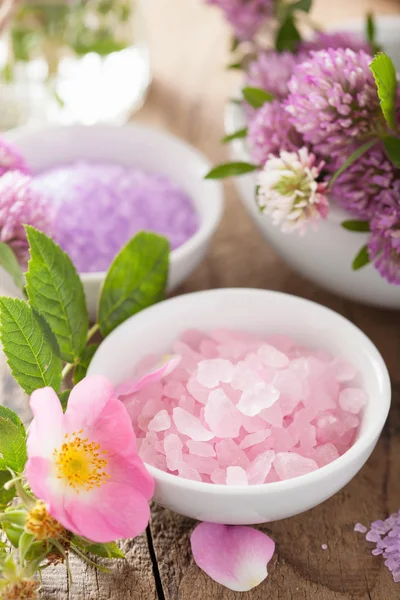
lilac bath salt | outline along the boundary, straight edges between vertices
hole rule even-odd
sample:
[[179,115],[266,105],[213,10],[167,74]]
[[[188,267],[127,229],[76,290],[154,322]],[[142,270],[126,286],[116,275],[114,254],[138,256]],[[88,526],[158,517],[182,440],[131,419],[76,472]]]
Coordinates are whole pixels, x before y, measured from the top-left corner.
[[191,200],[185,191],[164,175],[144,171],[138,168],[109,163],[80,161],[69,165],[60,165],[38,174],[35,178],[35,187],[52,198],[56,206],[56,211],[53,237],[70,256],[79,272],[95,272],[107,270],[114,257],[125,243],[138,232],[143,230],[155,232],[168,238],[172,249],[179,247],[195,233],[198,227],[198,217]]

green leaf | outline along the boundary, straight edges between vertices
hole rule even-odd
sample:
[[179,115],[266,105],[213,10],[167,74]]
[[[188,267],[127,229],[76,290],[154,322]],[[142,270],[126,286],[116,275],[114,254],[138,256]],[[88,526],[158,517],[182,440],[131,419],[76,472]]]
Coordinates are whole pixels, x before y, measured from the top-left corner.
[[297,0],[299,1],[295,2],[291,5],[288,6],[290,6],[292,11],[294,10],[298,10],[306,12],[310,12],[312,5],[312,0]]
[[83,352],[75,369],[74,374],[74,386],[78,383],[86,376],[87,370],[92,359],[96,351],[100,344],[91,344],[86,347]]
[[0,297],[0,339],[13,375],[19,384],[27,394],[31,394],[34,390],[43,387],[50,386],[58,392],[61,382],[62,361],[56,352],[57,343],[48,326],[35,311],[22,300],[4,297]]
[[375,139],[371,139],[364,144],[353,152],[350,156],[336,172],[332,176],[329,182],[329,187],[332,188],[332,187],[340,175],[346,170],[357,160],[379,141]]
[[223,178],[239,176],[257,170],[258,168],[257,166],[249,163],[243,162],[232,162],[219,165],[210,171],[205,177],[205,179],[223,179]]
[[365,221],[357,220],[348,220],[343,222],[342,223],[342,227],[350,231],[359,232],[369,232],[370,230],[370,226],[369,222]]
[[12,477],[11,473],[7,470],[0,470],[0,508],[4,507],[10,503],[13,499],[15,497],[16,491],[14,486],[9,490],[4,489],[4,485],[9,481],[10,481]]
[[90,553],[103,558],[114,559],[124,559],[125,557],[124,553],[120,550],[116,543],[112,543],[98,544],[91,544],[85,547],[86,552]]
[[366,36],[369,43],[370,44],[374,54],[375,54],[381,51],[380,47],[376,41],[376,29],[374,16],[372,12],[368,12],[366,18]]
[[353,261],[352,266],[353,270],[357,270],[363,267],[369,263],[370,261],[369,255],[368,253],[368,249],[366,245],[364,245],[360,250],[359,252]]
[[266,102],[270,102],[274,99],[273,95],[266,91],[260,88],[250,87],[244,87],[242,90],[243,97],[248,104],[254,108],[259,108],[263,106]]
[[60,393],[59,394],[60,403],[61,403],[63,410],[63,412],[65,412],[67,407],[69,397],[72,390],[71,389],[67,389]]
[[26,431],[24,426],[21,420],[17,414],[12,410],[2,405],[0,405],[0,417],[10,420],[15,425],[20,428],[22,432],[26,435]]
[[234,63],[231,63],[226,66],[226,69],[231,70],[243,70],[244,67],[242,62],[238,62]]
[[281,26],[278,30],[275,43],[276,49],[280,52],[287,50],[287,51],[294,52],[298,45],[301,40],[301,36],[297,28],[292,14],[289,14],[283,22]]
[[384,53],[378,53],[374,58],[370,65],[370,68],[374,76],[380,101],[381,109],[387,123],[391,129],[397,129],[396,106],[397,82],[395,68],[392,59]]
[[85,346],[88,329],[88,316],[84,292],[82,283],[71,260],[54,241],[41,232],[30,226],[26,227],[31,256],[26,274],[27,284],[26,288],[30,303],[45,319],[51,328],[57,340],[60,350],[61,358],[67,362],[72,363],[78,359]]
[[6,244],[0,241],[0,266],[4,268],[9,274],[12,277],[15,284],[19,289],[23,290],[25,284],[23,275],[20,268],[18,261],[12,249]]
[[22,432],[20,427],[16,425],[10,420],[0,417],[0,455],[6,467],[17,473],[22,473],[27,460],[26,437],[25,431]]
[[231,134],[224,136],[221,140],[222,143],[228,143],[236,139],[241,139],[246,137],[248,132],[248,128],[243,128]]
[[239,46],[240,45],[240,41],[238,38],[234,37],[233,37],[231,41],[231,45],[230,50],[231,52],[235,52]]
[[392,162],[396,167],[400,168],[400,139],[393,136],[387,136],[382,139],[387,154]]
[[120,252],[113,262],[106,276],[101,293],[99,305],[99,324],[101,333],[105,337],[116,327],[131,316],[159,301],[163,298],[167,284],[169,264],[169,243],[165,238],[152,233],[141,232],[134,237]]

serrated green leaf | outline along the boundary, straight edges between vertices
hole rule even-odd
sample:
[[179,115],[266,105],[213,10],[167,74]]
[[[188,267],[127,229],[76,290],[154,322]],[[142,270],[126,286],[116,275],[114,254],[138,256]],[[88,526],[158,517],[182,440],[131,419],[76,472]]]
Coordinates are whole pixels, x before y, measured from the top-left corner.
[[26,435],[26,431],[24,426],[21,420],[17,414],[12,410],[9,408],[2,405],[0,405],[0,417],[7,419],[13,422],[16,426],[20,428],[22,432]]
[[233,177],[238,176],[249,173],[258,169],[256,165],[244,162],[232,162],[219,165],[210,171],[205,177],[205,179],[221,179],[229,177]]
[[114,260],[106,276],[101,293],[99,305],[99,324],[101,333],[106,336],[116,327],[131,316],[164,298],[168,278],[169,260],[169,243],[167,239],[152,233],[141,232],[134,237],[120,252]]
[[23,290],[25,284],[23,275],[17,259],[13,251],[6,243],[0,242],[0,265],[12,278],[15,284],[19,289]]
[[242,90],[242,94],[245,101],[251,106],[257,109],[262,107],[265,103],[270,102],[274,99],[274,96],[268,92],[260,88],[252,87],[244,87]]
[[353,261],[352,266],[353,270],[357,270],[367,265],[370,261],[368,250],[367,246],[365,244],[360,250]]
[[332,176],[329,182],[329,187],[332,188],[332,187],[340,175],[345,171],[357,160],[379,141],[375,139],[371,139],[364,144],[353,152],[350,156],[336,172]]
[[0,470],[0,509],[8,505],[13,499],[15,497],[16,491],[14,486],[9,490],[4,489],[4,485],[13,477],[10,472],[6,470]]
[[287,51],[294,52],[298,45],[301,40],[301,36],[296,26],[295,21],[292,14],[289,14],[282,24],[278,30],[275,43],[276,49],[280,52],[287,50]]
[[74,373],[74,386],[78,383],[86,376],[87,370],[92,359],[96,351],[100,344],[92,344],[87,346],[84,350],[76,367]]
[[382,139],[387,154],[389,158],[396,167],[400,168],[400,139],[393,136],[387,136]]
[[86,552],[88,552],[92,554],[103,558],[114,559],[124,559],[125,557],[124,553],[120,549],[117,544],[112,542],[113,543],[97,544],[91,544],[85,547]]
[[236,139],[242,139],[246,137],[248,132],[248,128],[245,128],[238,130],[231,134],[225,136],[221,139],[221,143],[228,143]]
[[375,79],[382,112],[389,127],[395,130],[397,127],[396,104],[397,86],[397,81],[395,68],[392,59],[384,53],[378,53],[371,62],[370,67]]
[[342,222],[342,227],[350,231],[359,232],[369,232],[370,230],[370,225],[368,221],[354,220],[349,220]]
[[59,394],[59,399],[63,409],[63,412],[65,412],[68,404],[68,400],[71,392],[72,391],[71,389],[67,389],[60,393]]
[[0,416],[0,455],[6,467],[17,473],[22,473],[27,460],[26,437],[25,430],[23,433],[20,427],[16,425],[10,420]]
[[22,300],[4,297],[0,297],[0,339],[13,375],[26,394],[30,394],[36,389],[48,386],[52,387],[58,392],[61,382],[62,361],[55,351],[56,341],[50,330],[45,325],[35,311]]
[[60,350],[61,358],[67,362],[72,363],[78,359],[85,346],[88,329],[88,316],[85,297],[82,283],[71,260],[54,241],[41,232],[28,225],[27,234],[31,256],[26,274],[27,284],[26,288],[30,303],[43,317],[51,328],[57,340]]

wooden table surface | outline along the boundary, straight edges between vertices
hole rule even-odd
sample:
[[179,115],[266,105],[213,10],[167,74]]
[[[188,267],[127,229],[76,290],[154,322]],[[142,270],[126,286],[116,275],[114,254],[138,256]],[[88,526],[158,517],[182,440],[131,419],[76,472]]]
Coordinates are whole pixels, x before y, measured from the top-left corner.
[[[363,536],[353,532],[354,524],[359,521],[367,524],[400,508],[400,362],[400,316],[398,312],[380,311],[343,300],[320,289],[296,274],[268,247],[242,208],[232,184],[226,187],[226,207],[223,221],[204,262],[178,292],[187,292],[209,288],[233,286],[280,290],[315,300],[343,314],[366,332],[382,353],[388,365],[394,385],[393,406],[385,431],[374,453],[360,474],[340,493],[320,506],[302,515],[262,527],[276,540],[277,551],[269,567],[269,578],[256,589],[241,596],[245,600],[390,600],[400,598],[400,584],[395,584],[380,558],[372,556]],[[215,163],[227,159],[226,150],[218,144],[223,131],[224,102],[238,83],[237,75],[222,70],[227,61],[228,31],[217,11],[203,5],[202,0],[145,0],[154,79],[147,102],[136,118],[180,136],[201,150]],[[189,542],[189,535],[195,523],[154,505],[149,530],[140,538],[123,544],[128,560],[114,563],[112,575],[97,572],[72,557],[73,585],[69,586],[65,568],[61,565],[45,573],[42,599],[73,600],[232,600],[239,596],[215,583],[201,572],[193,562]],[[315,0],[314,18],[326,25],[373,10],[379,14],[400,12],[400,0]],[[26,409],[26,401],[7,372],[0,380],[0,401]],[[322,544],[328,544],[328,550],[321,550]]]

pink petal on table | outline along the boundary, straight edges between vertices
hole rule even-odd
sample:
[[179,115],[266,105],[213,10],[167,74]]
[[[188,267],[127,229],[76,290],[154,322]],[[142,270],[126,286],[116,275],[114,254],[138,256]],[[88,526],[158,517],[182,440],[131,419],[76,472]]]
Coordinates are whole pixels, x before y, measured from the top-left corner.
[[263,533],[250,527],[242,526],[228,526],[210,523],[200,523],[191,534],[191,545],[194,559],[198,566],[210,577],[217,582],[234,591],[242,592],[248,591],[261,583],[268,576],[267,565],[273,555],[275,548],[273,540]]
[[122,383],[117,387],[116,392],[117,397],[130,395],[137,392],[148,385],[159,381],[164,377],[170,374],[174,371],[181,361],[181,356],[177,355],[168,355],[161,365],[156,367],[156,368],[139,379],[135,379]]

